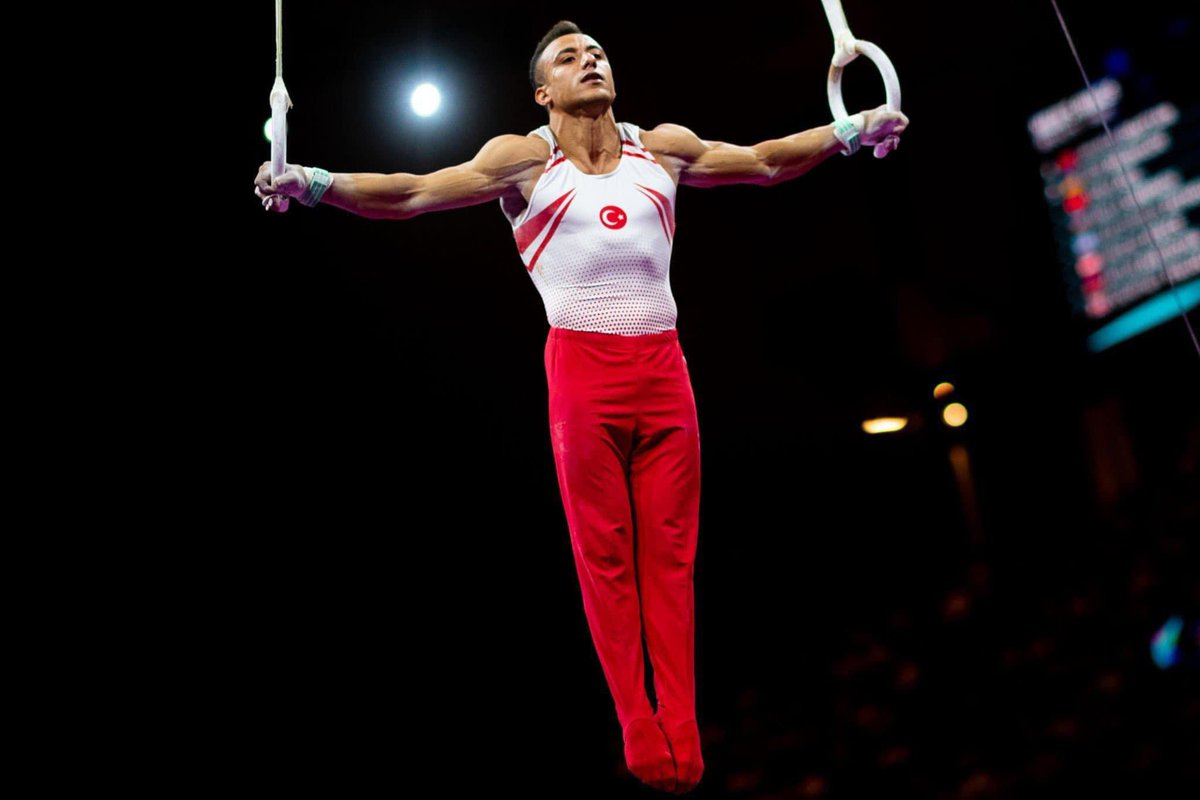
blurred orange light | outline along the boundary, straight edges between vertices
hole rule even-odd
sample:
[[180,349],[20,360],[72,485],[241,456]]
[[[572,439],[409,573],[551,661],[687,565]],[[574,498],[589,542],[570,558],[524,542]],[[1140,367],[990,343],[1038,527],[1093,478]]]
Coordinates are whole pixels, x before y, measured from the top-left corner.
[[944,422],[949,426],[954,427],[958,427],[964,424],[968,416],[965,407],[960,403],[951,403],[944,408],[942,414]]
[[862,423],[863,430],[868,433],[874,434],[894,432],[903,429],[907,423],[907,418],[901,417],[881,417],[867,420]]

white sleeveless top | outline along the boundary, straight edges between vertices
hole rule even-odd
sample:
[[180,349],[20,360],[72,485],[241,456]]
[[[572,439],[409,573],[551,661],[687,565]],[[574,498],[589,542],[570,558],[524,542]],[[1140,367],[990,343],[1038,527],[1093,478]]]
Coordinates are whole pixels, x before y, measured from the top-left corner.
[[554,327],[626,335],[662,332],[676,327],[677,308],[669,285],[669,266],[673,240],[676,187],[670,175],[641,144],[639,127],[630,123],[617,123],[622,141],[622,154],[616,170],[600,175],[584,174],[564,156],[548,124],[531,131],[546,139],[552,151],[524,209],[515,210],[501,198],[501,209],[512,226],[517,248],[545,304],[548,322]]

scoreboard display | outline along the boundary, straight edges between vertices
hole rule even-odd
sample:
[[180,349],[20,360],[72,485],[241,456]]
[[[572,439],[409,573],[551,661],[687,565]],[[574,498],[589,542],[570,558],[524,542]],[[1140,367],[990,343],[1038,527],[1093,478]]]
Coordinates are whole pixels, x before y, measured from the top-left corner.
[[1027,128],[1041,160],[1041,177],[1056,238],[1065,289],[1074,315],[1086,332],[1088,349],[1097,352],[1180,315],[1200,305],[1200,103],[1195,95],[1150,97],[1140,89],[1149,81],[1121,64],[1128,64],[1119,50],[1109,54],[1113,73],[1092,81],[1092,92],[1083,90],[1031,115]]

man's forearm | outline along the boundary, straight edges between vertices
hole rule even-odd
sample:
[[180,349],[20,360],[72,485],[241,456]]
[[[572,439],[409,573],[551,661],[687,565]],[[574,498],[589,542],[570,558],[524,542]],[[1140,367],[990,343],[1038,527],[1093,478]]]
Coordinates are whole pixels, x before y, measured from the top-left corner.
[[802,175],[831,156],[843,152],[845,148],[835,135],[833,123],[802,131],[780,139],[766,141],[755,146],[772,171],[771,184],[787,181]]
[[415,190],[418,176],[406,173],[383,174],[379,173],[332,173],[332,183],[322,196],[320,202],[338,207],[360,216],[376,219],[404,219],[406,202]]

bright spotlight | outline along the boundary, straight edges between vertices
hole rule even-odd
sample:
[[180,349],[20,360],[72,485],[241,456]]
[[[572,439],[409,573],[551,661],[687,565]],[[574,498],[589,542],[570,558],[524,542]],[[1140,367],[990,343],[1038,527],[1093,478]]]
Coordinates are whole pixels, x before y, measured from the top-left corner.
[[440,104],[440,94],[436,87],[428,83],[423,83],[414,90],[411,97],[411,105],[414,112],[420,116],[425,117],[429,116],[436,112]]

